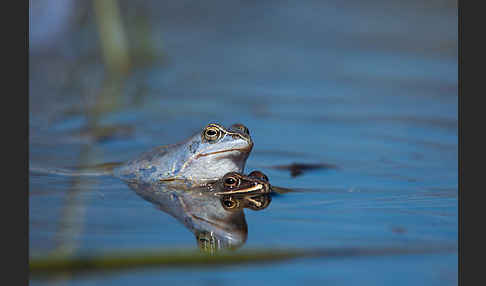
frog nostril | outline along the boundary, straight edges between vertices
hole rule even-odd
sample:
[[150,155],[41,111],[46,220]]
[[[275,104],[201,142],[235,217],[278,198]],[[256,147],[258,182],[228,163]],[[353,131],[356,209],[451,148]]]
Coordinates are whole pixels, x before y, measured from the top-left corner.
[[248,128],[242,124],[234,124],[233,123],[232,128],[236,128],[235,129],[239,130],[247,135],[250,135],[250,132]]
[[250,135],[250,132],[248,128],[244,126],[243,125],[243,130],[242,130],[245,134]]

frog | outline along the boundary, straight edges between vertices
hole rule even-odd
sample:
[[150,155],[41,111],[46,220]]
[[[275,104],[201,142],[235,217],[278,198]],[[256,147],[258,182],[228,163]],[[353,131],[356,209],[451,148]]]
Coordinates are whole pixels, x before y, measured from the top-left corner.
[[139,181],[147,183],[174,182],[183,182],[195,185],[203,185],[216,181],[229,172],[243,173],[247,159],[253,147],[253,142],[249,130],[245,125],[237,123],[227,128],[217,123],[209,123],[206,127],[181,143],[157,147],[142,154],[138,157],[114,168],[113,175],[125,181]]
[[47,168],[29,164],[30,172],[41,174],[50,174],[68,176],[114,176],[126,182],[140,181],[146,183],[172,182],[193,185],[203,185],[217,180],[229,172],[243,172],[248,157],[253,147],[253,142],[249,130],[245,125],[238,123],[234,124],[227,128],[218,123],[209,123],[206,127],[181,143],[160,146],[142,154],[136,158],[125,162],[114,162],[104,163],[93,166],[80,166],[72,168]]

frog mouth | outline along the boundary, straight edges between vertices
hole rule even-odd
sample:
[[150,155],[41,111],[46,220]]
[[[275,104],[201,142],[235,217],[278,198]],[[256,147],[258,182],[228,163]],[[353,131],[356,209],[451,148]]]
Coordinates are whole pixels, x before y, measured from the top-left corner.
[[198,158],[207,156],[212,155],[224,153],[230,152],[237,151],[241,153],[248,153],[251,151],[252,147],[253,146],[250,146],[246,148],[234,148],[226,150],[211,152],[207,153],[203,153],[196,155],[195,159],[199,159]]

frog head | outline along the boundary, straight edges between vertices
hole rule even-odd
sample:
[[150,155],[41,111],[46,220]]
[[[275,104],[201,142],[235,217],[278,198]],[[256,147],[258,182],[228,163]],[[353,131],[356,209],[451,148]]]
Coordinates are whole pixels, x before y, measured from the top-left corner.
[[183,144],[179,154],[185,158],[179,158],[178,162],[181,162],[175,176],[195,181],[214,180],[219,179],[229,172],[235,172],[242,173],[244,169],[247,159],[253,147],[253,142],[250,136],[248,128],[241,124],[235,124],[227,128],[215,123],[209,123],[200,133],[196,134]]

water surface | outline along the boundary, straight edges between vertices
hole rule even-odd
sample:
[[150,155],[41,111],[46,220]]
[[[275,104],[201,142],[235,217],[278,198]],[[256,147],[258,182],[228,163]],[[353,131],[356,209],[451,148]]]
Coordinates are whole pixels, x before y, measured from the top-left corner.
[[[30,162],[47,167],[61,167],[129,160],[152,147],[182,141],[212,121],[228,125],[239,122],[249,127],[255,145],[246,167],[247,172],[257,169],[267,174],[272,184],[301,190],[274,197],[270,206],[259,212],[245,211],[248,233],[247,241],[239,250],[258,248],[305,248],[390,247],[457,244],[458,157],[457,142],[457,15],[454,1],[366,1],[304,1],[299,3],[274,1],[218,1],[210,3],[183,1],[133,3],[129,1],[119,1],[123,19],[134,46],[147,32],[155,58],[150,64],[136,65],[128,77],[120,81],[110,81],[104,70],[93,13],[88,11],[64,32],[54,35],[49,49],[31,40],[29,80]],[[194,236],[184,225],[141,198],[123,182],[111,177],[81,178],[31,174],[29,190],[29,250],[31,255],[62,249],[76,253],[129,249],[175,248],[198,249]],[[331,259],[299,259],[288,262],[259,265],[243,265],[218,269],[194,269],[130,271],[105,275],[64,277],[68,285],[131,285],[135,283],[236,284],[279,284],[311,283],[344,285],[457,285],[457,253],[448,253]],[[332,164],[339,168],[310,170],[293,178],[289,171],[272,168],[293,163]],[[46,285],[55,282],[33,279],[31,285]],[[31,22],[39,17],[31,11]]]

